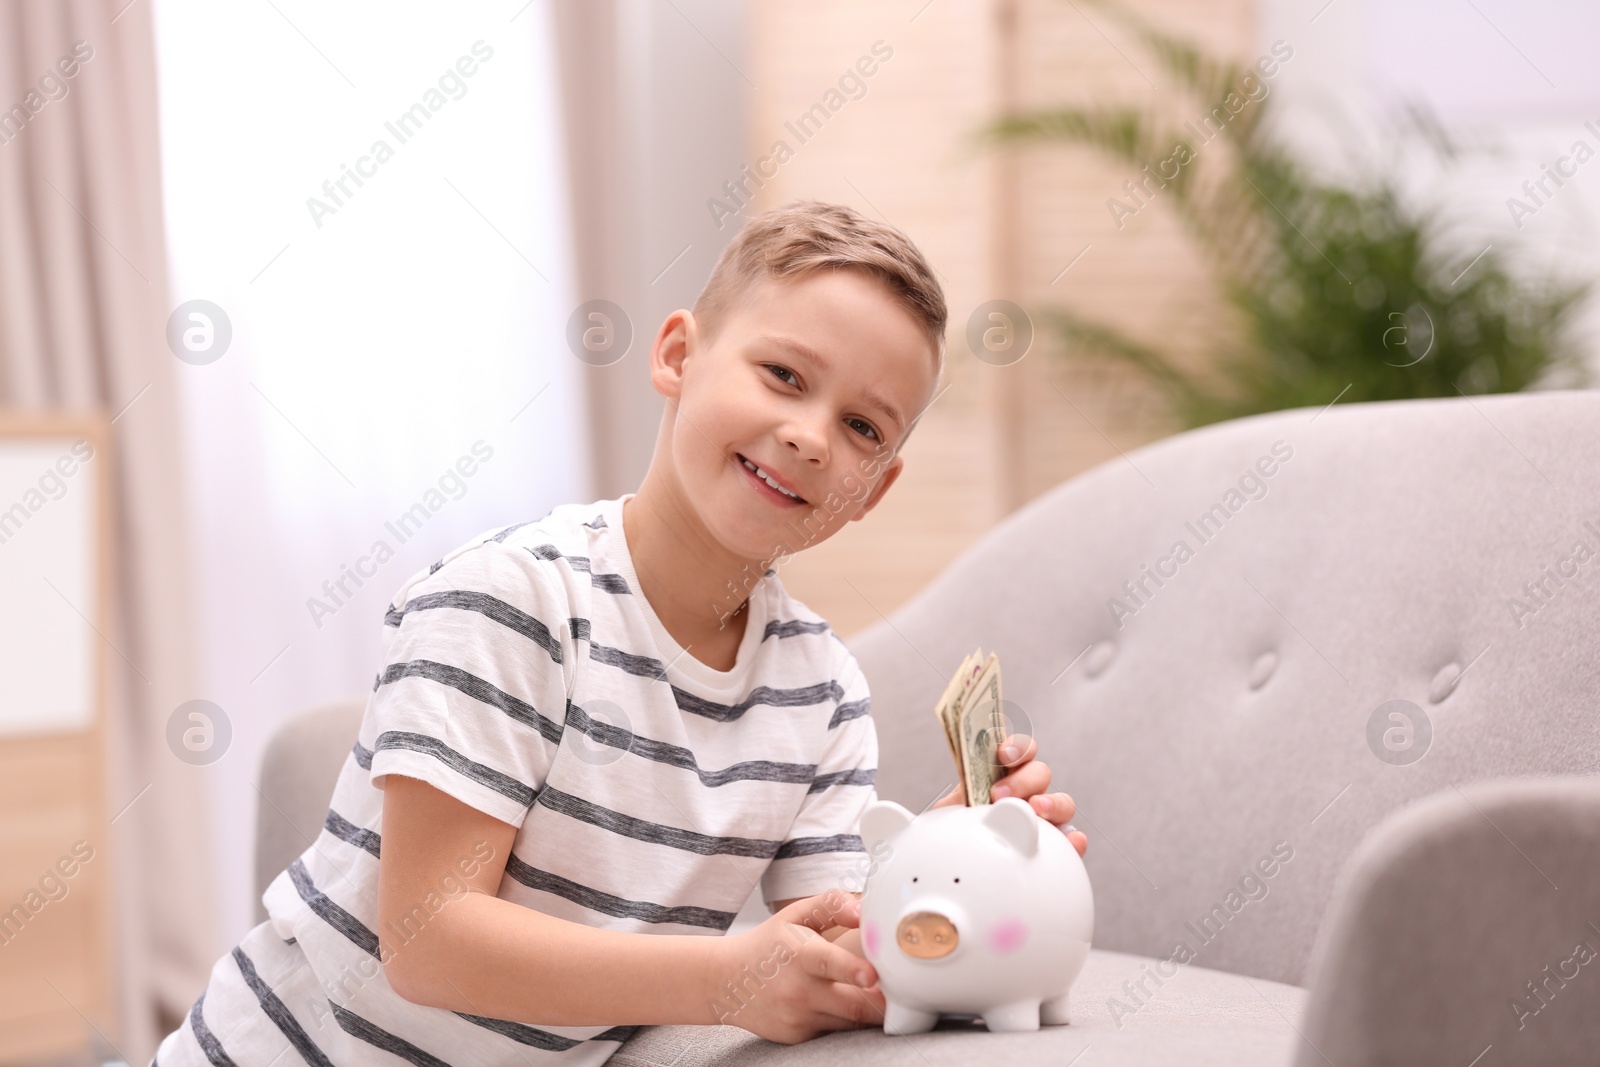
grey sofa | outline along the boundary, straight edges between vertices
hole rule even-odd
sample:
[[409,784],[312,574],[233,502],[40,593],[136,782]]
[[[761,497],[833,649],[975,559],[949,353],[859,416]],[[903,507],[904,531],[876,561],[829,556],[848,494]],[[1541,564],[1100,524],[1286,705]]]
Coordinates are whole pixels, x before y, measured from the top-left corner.
[[[1073,990],[1073,1024],[1025,1034],[988,1034],[979,1023],[951,1018],[929,1034],[837,1033],[796,1046],[774,1045],[735,1027],[645,1027],[614,1055],[614,1064],[965,1063],[972,1061],[1063,1064],[1491,1065],[1600,1062],[1600,592],[1600,393],[1560,392],[1294,409],[1168,437],[1070,480],[1009,517],[900,610],[849,642],[869,677],[880,744],[879,795],[920,811],[954,781],[931,708],[956,662],[976,646],[999,652],[1014,726],[1037,735],[1056,784],[1077,800],[1097,906],[1094,952]],[[285,821],[314,836],[359,704],[292,723],[268,754],[258,879],[262,885],[306,846]],[[305,761],[308,746],[325,753],[320,768]]]

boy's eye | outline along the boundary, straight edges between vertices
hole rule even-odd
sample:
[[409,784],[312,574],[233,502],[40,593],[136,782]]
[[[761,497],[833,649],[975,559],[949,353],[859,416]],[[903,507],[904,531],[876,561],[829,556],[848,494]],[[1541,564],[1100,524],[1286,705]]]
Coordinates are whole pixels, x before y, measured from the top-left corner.
[[860,419],[852,419],[848,422],[858,424],[865,428],[870,433],[872,438],[875,439],[879,436],[876,431],[870,424]]
[[779,376],[779,380],[784,381],[789,384],[793,383],[788,379],[781,378],[782,373],[792,375],[793,372],[780,365],[772,364],[768,364],[767,367],[774,372],[774,374]]

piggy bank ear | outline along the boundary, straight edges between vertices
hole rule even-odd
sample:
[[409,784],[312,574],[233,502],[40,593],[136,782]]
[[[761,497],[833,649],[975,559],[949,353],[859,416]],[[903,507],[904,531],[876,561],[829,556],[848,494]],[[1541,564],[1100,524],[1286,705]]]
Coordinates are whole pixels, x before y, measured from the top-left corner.
[[1038,851],[1038,817],[1026,800],[1015,797],[1006,797],[988,806],[983,816],[984,825],[998,835],[1009,845],[1025,856],[1031,857]]
[[872,854],[878,841],[887,841],[910,825],[914,817],[908,809],[892,801],[879,800],[869,804],[860,818],[860,835],[867,851]]

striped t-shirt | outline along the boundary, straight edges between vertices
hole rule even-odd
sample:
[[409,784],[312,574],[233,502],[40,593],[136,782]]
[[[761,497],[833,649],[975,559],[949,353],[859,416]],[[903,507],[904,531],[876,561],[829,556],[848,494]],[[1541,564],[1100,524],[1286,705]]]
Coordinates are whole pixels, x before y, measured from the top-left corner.
[[[858,817],[875,796],[877,743],[865,680],[853,656],[824,620],[788,595],[771,569],[749,594],[747,626],[732,670],[717,671],[685,652],[666,630],[640,589],[624,534],[621,507],[628,496],[558,507],[538,521],[487,531],[408,579],[391,602],[384,624],[384,653],[355,746],[343,766],[322,834],[264,893],[273,931],[302,951],[328,1002],[319,1012],[333,1023],[304,1033],[337,1041],[326,1057],[333,1064],[600,1065],[636,1026],[552,1026],[492,1019],[408,1002],[392,991],[377,966],[381,782],[390,772],[417,778],[518,829],[497,896],[570,921],[625,932],[722,935],[758,885],[765,901],[806,896],[865,880]],[[403,945],[403,934],[384,930],[384,946]]]

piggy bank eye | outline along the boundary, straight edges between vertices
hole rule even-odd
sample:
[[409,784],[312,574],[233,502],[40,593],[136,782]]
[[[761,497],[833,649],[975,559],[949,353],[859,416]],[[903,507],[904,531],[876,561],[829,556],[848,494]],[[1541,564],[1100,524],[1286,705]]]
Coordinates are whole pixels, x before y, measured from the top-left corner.
[[918,880],[917,877],[914,876],[912,879],[913,882],[916,882]]
[[959,883],[960,880],[959,877],[955,877],[954,880],[955,883]]

